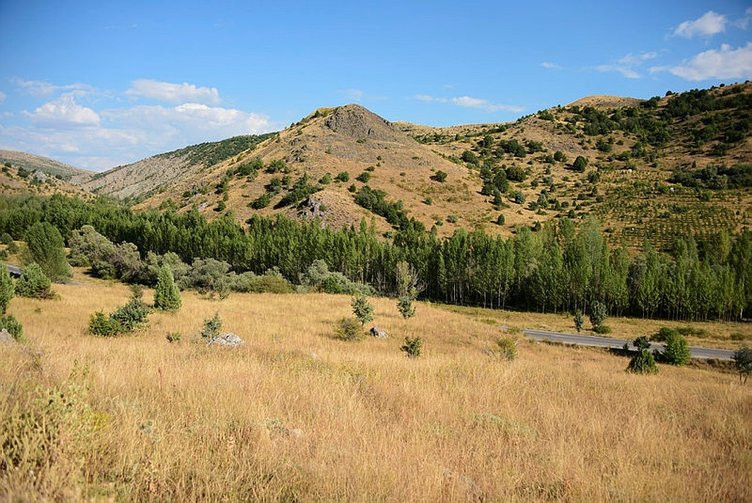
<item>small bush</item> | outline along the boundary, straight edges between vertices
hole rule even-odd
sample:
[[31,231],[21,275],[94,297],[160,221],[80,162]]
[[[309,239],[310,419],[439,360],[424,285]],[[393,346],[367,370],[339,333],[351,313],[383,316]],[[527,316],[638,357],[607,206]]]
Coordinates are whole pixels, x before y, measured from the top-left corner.
[[589,316],[589,318],[593,327],[593,330],[597,331],[598,327],[603,324],[607,316],[606,307],[604,304],[596,300],[591,306]]
[[5,245],[10,245],[13,241],[12,237],[9,233],[5,232],[0,237],[0,243],[4,244]]
[[5,314],[8,306],[15,293],[15,287],[12,279],[5,265],[0,263],[0,315]]
[[742,345],[738,350],[734,352],[733,359],[735,367],[740,376],[740,380],[745,384],[752,371],[752,348],[747,347],[746,345]]
[[44,273],[39,265],[35,263],[30,263],[23,271],[22,275],[16,283],[15,288],[16,295],[23,297],[46,299],[50,298],[54,295],[51,290],[51,281]]
[[100,311],[98,311],[92,315],[89,322],[88,331],[89,334],[98,336],[109,337],[118,335],[124,331],[123,328],[118,321]]
[[422,341],[420,337],[411,338],[406,336],[404,344],[401,346],[400,350],[406,353],[409,358],[417,358],[420,356],[422,348]]
[[336,324],[335,330],[336,338],[347,341],[354,341],[362,339],[365,336],[360,322],[354,318],[341,318]]
[[442,183],[446,180],[447,176],[447,173],[443,171],[439,170],[432,176],[430,178],[435,181]]
[[[633,341],[633,345],[637,348],[637,354],[633,356],[628,365],[627,371],[640,374],[650,374],[657,373],[658,369],[656,365],[655,359],[650,349],[650,342],[647,337],[642,336],[637,338]],[[625,349],[628,347],[625,343]]]
[[669,336],[666,341],[666,345],[662,355],[663,358],[667,363],[678,366],[685,365],[690,362],[691,356],[688,344],[685,337],[677,333]]
[[739,332],[735,332],[730,335],[730,339],[736,341],[743,341],[747,340],[752,339],[752,335],[746,334]]
[[370,179],[371,176],[369,172],[365,171],[356,177],[356,181],[357,180],[363,183],[367,183]]
[[22,339],[23,335],[23,328],[21,324],[14,316],[10,315],[2,315],[0,318],[0,330],[4,329],[8,331],[13,338],[18,341]]
[[149,312],[149,308],[141,299],[134,296],[128,303],[114,311],[110,316],[113,320],[117,321],[125,332],[129,332],[141,327],[145,324]]
[[157,284],[155,288],[154,297],[155,308],[166,311],[177,311],[181,306],[181,299],[180,292],[175,282],[171,268],[167,264],[163,264],[159,271]]
[[222,327],[222,322],[217,312],[213,317],[204,321],[203,327],[201,333],[202,338],[208,341],[220,336],[220,332]]
[[354,316],[361,322],[362,327],[366,323],[373,320],[373,306],[368,301],[367,297],[359,292],[353,298],[351,303]]
[[336,181],[341,182],[348,182],[350,178],[349,173],[345,171],[341,171],[343,172],[338,173],[335,179]]
[[178,332],[171,332],[166,335],[166,340],[170,343],[178,343],[181,341],[182,335]]
[[517,355],[517,344],[514,338],[508,337],[502,337],[497,340],[496,345],[497,346],[496,351],[500,358],[505,359],[503,360],[511,361],[515,359]]
[[594,332],[598,334],[609,334],[613,331],[612,330],[609,326],[605,325],[598,325],[593,328]]

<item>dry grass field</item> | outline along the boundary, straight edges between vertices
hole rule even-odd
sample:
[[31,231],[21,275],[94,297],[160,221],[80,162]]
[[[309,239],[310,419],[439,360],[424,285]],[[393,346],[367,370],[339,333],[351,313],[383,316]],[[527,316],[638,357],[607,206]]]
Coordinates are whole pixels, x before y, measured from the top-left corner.
[[[616,501],[748,501],[752,499],[752,385],[743,386],[735,375],[706,369],[662,367],[655,377],[625,373],[626,359],[603,352],[520,342],[518,359],[507,363],[483,352],[493,346],[500,329],[476,315],[419,304],[416,318],[403,322],[390,299],[374,299],[376,323],[390,332],[390,339],[344,342],[332,338],[332,322],[350,312],[348,296],[237,294],[219,302],[184,293],[182,310],[176,314],[152,313],[148,328],[134,335],[105,339],[84,334],[89,315],[99,309],[110,310],[127,301],[127,287],[76,275],[74,284],[55,287],[61,298],[49,302],[15,298],[9,310],[25,325],[26,344],[0,347],[0,499],[6,500],[437,501],[529,501],[533,500]],[[196,340],[203,320],[216,312],[247,343],[238,349],[210,348]],[[413,361],[398,350],[404,336],[423,336],[425,354]],[[166,333],[181,332],[182,342],[168,343]]]

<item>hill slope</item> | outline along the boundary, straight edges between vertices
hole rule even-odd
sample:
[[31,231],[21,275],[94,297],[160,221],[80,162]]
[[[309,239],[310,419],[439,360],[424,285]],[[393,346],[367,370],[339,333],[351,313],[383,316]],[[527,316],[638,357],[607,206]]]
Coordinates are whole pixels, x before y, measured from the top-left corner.
[[18,168],[22,168],[27,171],[40,171],[48,175],[65,180],[75,180],[81,183],[93,175],[93,173],[49,158],[23,152],[7,150],[0,150],[0,164],[6,165],[9,164],[14,167]]
[[[752,163],[752,84],[740,84],[643,100],[606,96],[593,96],[521,118],[514,123],[465,125],[443,128],[389,122],[356,104],[318,110],[285,130],[265,137],[247,137],[246,149],[226,144],[234,140],[189,147],[96,175],[85,187],[98,193],[137,198],[142,208],[169,204],[184,212],[194,206],[210,217],[230,211],[242,222],[255,214],[281,213],[300,218],[318,217],[327,225],[347,225],[373,219],[380,232],[394,231],[411,218],[445,236],[458,228],[484,228],[487,232],[509,234],[522,225],[537,228],[546,221],[566,217],[580,219],[596,216],[606,225],[613,242],[637,248],[646,240],[667,247],[677,233],[735,231],[752,225],[752,201],[747,164]],[[730,175],[726,170],[742,165]],[[222,155],[206,154],[217,149]]]
[[249,135],[235,137],[220,141],[204,143],[153,156],[135,163],[116,167],[103,173],[98,173],[81,184],[85,189],[95,193],[121,198],[138,198],[175,183],[184,178],[193,176],[208,167],[253,147],[268,135]]

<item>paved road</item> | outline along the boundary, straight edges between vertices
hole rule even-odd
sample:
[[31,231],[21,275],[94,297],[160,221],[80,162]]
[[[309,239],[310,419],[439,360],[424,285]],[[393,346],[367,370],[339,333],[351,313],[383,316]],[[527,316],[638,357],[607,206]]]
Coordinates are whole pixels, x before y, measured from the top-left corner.
[[[541,330],[525,329],[524,334],[533,339],[573,345],[620,349],[622,349],[627,340],[607,337],[584,335],[568,334]],[[703,359],[732,360],[734,351],[730,350],[695,347],[690,347],[690,351],[693,358],[698,359]],[[651,349],[662,350],[665,345],[658,343],[651,343]],[[635,351],[634,347],[629,340],[629,348]]]

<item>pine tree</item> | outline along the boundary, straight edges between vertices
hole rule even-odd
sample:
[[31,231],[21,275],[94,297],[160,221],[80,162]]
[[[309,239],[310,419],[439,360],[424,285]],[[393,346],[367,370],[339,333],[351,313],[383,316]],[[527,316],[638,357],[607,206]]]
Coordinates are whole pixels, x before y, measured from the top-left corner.
[[175,282],[171,268],[167,264],[163,264],[159,271],[157,284],[155,288],[155,292],[154,296],[156,308],[165,311],[177,311],[181,306],[181,299],[179,290]]
[[352,300],[352,306],[355,317],[360,321],[363,327],[366,323],[373,320],[373,306],[368,301],[367,297],[362,294],[357,294]]
[[0,315],[5,315],[10,301],[14,295],[15,291],[14,285],[6,267],[5,264],[0,264]]
[[22,276],[18,279],[15,290],[17,295],[22,297],[39,298],[47,299],[52,297],[53,293],[50,289],[51,283],[50,279],[46,276],[39,265],[35,263],[30,263],[23,271]]

